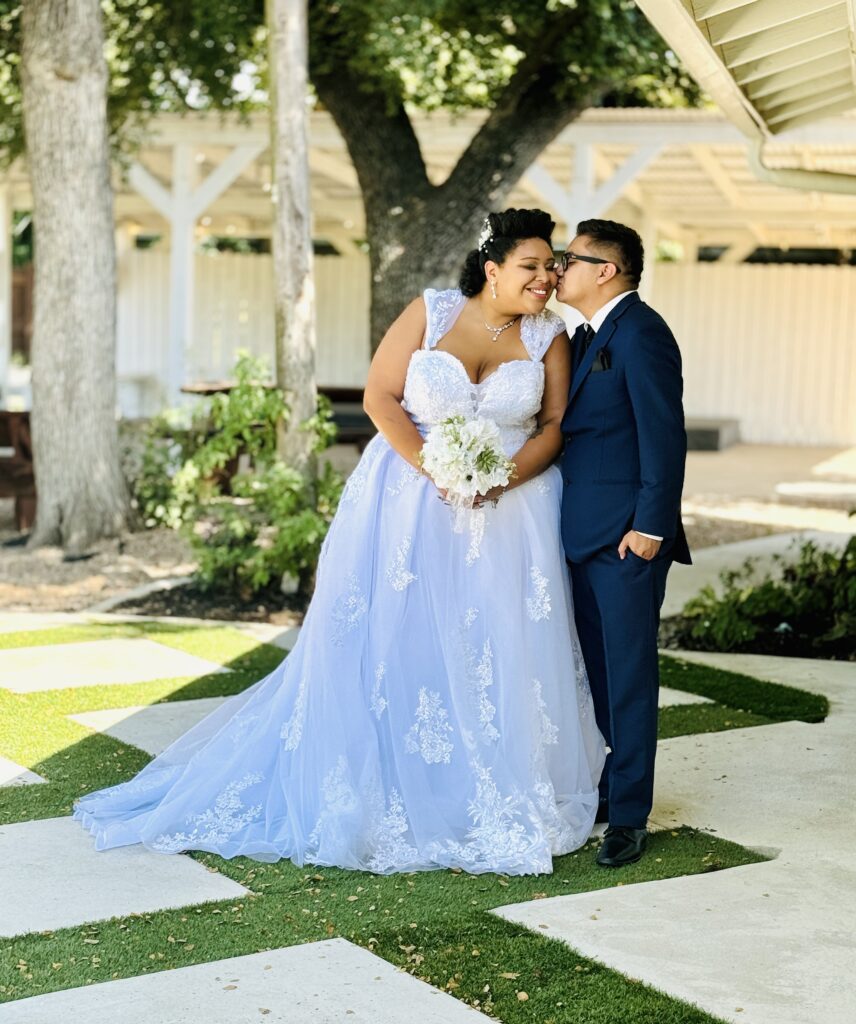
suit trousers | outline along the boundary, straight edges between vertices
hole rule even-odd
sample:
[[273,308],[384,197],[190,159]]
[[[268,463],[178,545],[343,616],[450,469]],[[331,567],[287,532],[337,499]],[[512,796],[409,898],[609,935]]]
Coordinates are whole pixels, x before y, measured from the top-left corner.
[[671,558],[669,541],[652,561],[645,561],[628,550],[623,561],[615,548],[603,548],[581,563],[569,563],[576,623],[593,698],[597,723],[611,751],[606,761],[600,785],[601,801],[608,801],[610,825],[644,828],[653,803],[654,768],[657,740],[659,673],[657,638],[660,615]]

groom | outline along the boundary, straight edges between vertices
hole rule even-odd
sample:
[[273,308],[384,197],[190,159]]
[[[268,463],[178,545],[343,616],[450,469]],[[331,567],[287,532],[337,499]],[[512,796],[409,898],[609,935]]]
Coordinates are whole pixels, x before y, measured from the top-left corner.
[[637,290],[644,265],[640,235],[627,226],[604,220],[582,221],[558,268],[557,299],[579,311],[585,319],[573,336],[572,379],[564,421],[562,536],[571,576],[577,626],[592,692],[598,726],[610,748],[600,785],[599,820],[610,823],[596,860],[602,866],[617,867],[637,861],[645,850],[647,818],[652,806],[659,688],[657,633],[670,563],[691,561],[679,511],[686,455],[682,394],[681,358],[675,339],[663,319],[640,299]]

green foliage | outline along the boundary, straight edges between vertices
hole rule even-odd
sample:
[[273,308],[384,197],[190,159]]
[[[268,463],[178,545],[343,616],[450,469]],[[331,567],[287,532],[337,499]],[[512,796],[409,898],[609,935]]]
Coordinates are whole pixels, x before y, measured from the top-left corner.
[[782,563],[781,579],[758,578],[756,562],[748,560],[740,570],[721,574],[724,591],[719,597],[713,587],[707,587],[684,607],[676,638],[679,643],[697,649],[783,654],[856,660],[856,538],[851,538],[842,554],[823,549],[810,542],[802,545],[795,561],[778,560]]
[[[157,112],[208,108],[246,112],[254,107],[254,83],[235,77],[260,63],[265,44],[263,0],[189,0],[176,4],[139,0],[102,0],[106,60],[108,65],[108,118],[115,147],[134,144],[148,117]],[[0,153],[7,162],[23,151],[20,73],[20,0],[0,0]]]
[[[182,530],[188,535],[198,563],[198,579],[204,584],[247,597],[277,585],[284,575],[295,578],[305,589],[310,583],[324,537],[335,512],[342,486],[341,478],[326,462],[321,473],[309,479],[276,458],[277,426],[289,414],[282,391],[267,383],[264,363],[244,352],[239,355],[235,373],[236,385],[227,393],[214,395],[189,417],[170,412],[151,422],[139,458],[131,473],[134,500],[144,524]],[[312,436],[316,454],[335,440],[330,403],[321,397],[316,415],[302,425]]]
[[[517,67],[529,55],[537,66],[540,53],[555,58],[564,70],[558,82],[545,87],[545,102],[567,102],[588,94],[607,105],[682,105],[698,102],[698,88],[631,0],[532,0],[526,3],[497,3],[490,0],[418,0],[403,5],[399,0],[315,0],[309,4],[311,72],[333,73],[344,64],[359,74],[364,91],[386,94],[392,109],[404,102],[424,110],[485,108],[498,104]],[[153,113],[202,109],[250,111],[264,101],[266,35],[263,0],[189,0],[178,5],[145,0],[102,0],[109,79],[107,112],[116,148],[133,146]],[[20,76],[20,0],[0,0],[0,153],[10,160],[22,151]]]

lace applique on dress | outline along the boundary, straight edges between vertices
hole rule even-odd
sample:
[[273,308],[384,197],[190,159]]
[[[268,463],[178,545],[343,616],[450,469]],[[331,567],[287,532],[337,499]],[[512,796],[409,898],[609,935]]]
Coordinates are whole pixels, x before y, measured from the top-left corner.
[[537,678],[532,680],[532,693],[535,712],[537,719],[537,727],[538,747],[542,749],[547,745],[557,744],[559,731],[558,727],[554,725],[549,717],[546,703],[543,697],[542,684]]
[[322,785],[323,808],[307,841],[308,849],[314,853],[318,851],[322,841],[327,840],[342,833],[343,819],[359,807],[359,798],[351,782],[347,761],[344,755],[340,755],[334,767],[327,772]]
[[[434,846],[432,857],[437,852],[441,863],[447,861],[450,854],[454,861],[471,866],[483,864],[499,871],[512,869],[516,865],[532,862],[533,851],[545,842],[545,832],[532,813],[525,814],[530,831],[522,819],[525,811],[530,811],[532,805],[522,793],[515,791],[506,797],[501,794],[490,770],[476,757],[470,765],[476,780],[476,795],[468,804],[468,813],[472,823],[466,834],[464,843],[450,841]],[[550,870],[548,855],[544,867],[538,866],[535,870]]]
[[536,565],[530,569],[530,579],[533,585],[534,593],[526,601],[528,617],[533,621],[539,621],[549,618],[551,611],[551,598],[548,590],[549,580]]
[[426,306],[426,331],[425,348],[432,349],[447,331],[447,325],[451,316],[459,307],[463,301],[462,293],[457,289],[435,290],[430,288],[423,294]]
[[374,465],[384,450],[381,435],[377,435],[366,447],[357,465],[348,478],[340,498],[340,504],[354,504],[358,502],[364,493],[368,478]]
[[397,790],[393,788],[390,792],[388,809],[374,830],[369,845],[374,851],[368,863],[368,870],[381,873],[394,869],[397,871],[405,870],[409,864],[416,864],[419,859],[418,850],[404,839],[409,829],[402,799]]
[[539,362],[545,354],[555,336],[567,328],[563,319],[550,310],[544,309],[540,314],[524,316],[521,326],[521,339],[531,359]]
[[419,753],[427,764],[450,763],[453,746],[447,735],[454,731],[448,721],[448,713],[442,705],[440,693],[436,691],[429,691],[424,686],[420,690],[415,722],[405,736],[405,749],[410,753]]
[[299,688],[292,715],[282,727],[281,732],[281,738],[284,742],[284,750],[289,751],[295,750],[300,742],[302,736],[306,713],[306,696],[307,682],[304,677],[300,683]]
[[[499,739],[500,734],[493,723],[496,713],[496,708],[488,697],[487,690],[494,685],[493,652],[489,639],[484,639],[481,654],[466,636],[466,632],[472,625],[478,616],[478,611],[472,607],[465,614],[459,632],[464,664],[466,669],[468,688],[474,711],[480,726],[480,735],[485,742],[492,743]],[[472,743],[472,737],[468,733],[467,740]]]
[[346,635],[356,627],[360,620],[368,612],[368,603],[360,588],[359,580],[356,575],[352,573],[347,577],[347,590],[337,598],[331,613],[333,625],[333,632],[331,638],[332,643],[337,646],[342,646]]
[[386,670],[386,666],[384,662],[380,662],[375,671],[375,677],[371,693],[370,706],[377,719],[380,719],[388,704],[386,698],[381,695],[381,686]]
[[209,845],[223,847],[234,833],[245,828],[262,815],[262,803],[247,807],[240,798],[240,794],[251,786],[263,781],[264,776],[260,773],[247,773],[241,780],[229,783],[217,798],[213,807],[187,818],[187,824],[195,826],[190,833],[178,832],[171,835],[163,834],[152,840],[152,849],[169,853]]
[[403,492],[410,484],[418,481],[421,475],[419,471],[407,462],[402,468],[396,483],[386,487],[386,493],[391,496],[396,496]]
[[386,579],[396,591],[402,591],[419,577],[406,568],[412,541],[411,536],[405,536],[398,546],[392,562],[386,571]]

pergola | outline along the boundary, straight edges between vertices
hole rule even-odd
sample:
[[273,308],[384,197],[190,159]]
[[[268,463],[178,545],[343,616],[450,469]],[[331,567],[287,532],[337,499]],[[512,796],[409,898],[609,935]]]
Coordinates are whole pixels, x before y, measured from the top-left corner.
[[[543,151],[508,200],[513,205],[540,205],[556,216],[560,243],[572,235],[575,222],[582,217],[608,215],[635,224],[652,252],[657,240],[669,239],[681,243],[684,259],[695,260],[699,246],[726,246],[722,260],[739,262],[758,246],[856,248],[856,195],[787,189],[756,177],[746,123],[736,124],[732,111],[723,105],[728,117],[716,110],[594,109],[586,112]],[[168,235],[170,255],[170,384],[173,394],[184,381],[185,354],[192,334],[194,248],[200,235],[269,236],[272,216],[267,117],[261,114],[243,123],[214,114],[162,115],[152,123],[147,139],[128,171],[115,176],[117,239],[120,261],[139,233]],[[351,253],[365,233],[359,186],[344,144],[330,116],[316,111],[311,118],[311,164],[314,237]],[[794,110],[793,115],[764,146],[764,161],[776,170],[833,172],[856,180],[856,117],[849,113],[806,124]],[[475,113],[454,119],[444,115],[417,117],[415,125],[432,180],[443,180],[483,118]],[[31,201],[25,166],[18,162],[0,182],[0,292],[0,380],[9,349],[10,220],[12,210],[27,210]],[[722,0],[706,8],[794,8],[792,0],[757,0],[749,5]],[[677,6],[689,17],[684,0],[662,0],[660,7]],[[831,10],[850,8],[854,1],[824,5]],[[656,6],[657,0],[646,0],[641,6]]]

